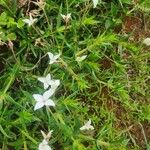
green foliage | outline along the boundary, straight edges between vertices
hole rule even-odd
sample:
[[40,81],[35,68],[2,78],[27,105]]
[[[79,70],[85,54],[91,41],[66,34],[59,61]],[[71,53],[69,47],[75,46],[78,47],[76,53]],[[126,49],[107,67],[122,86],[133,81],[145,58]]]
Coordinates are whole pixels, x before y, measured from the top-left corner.
[[[148,149],[150,140],[147,135],[148,130],[140,133],[143,141],[142,146],[134,132],[135,127],[138,123],[142,124],[150,122],[149,87],[149,68],[148,64],[149,52],[149,48],[141,44],[141,41],[130,41],[133,35],[123,32],[124,20],[127,14],[134,15],[141,13],[148,12],[149,1],[142,1],[136,5],[130,0],[107,1],[101,0],[94,10],[92,1],[79,1],[71,0],[65,1],[55,0],[53,1],[47,0],[43,10],[34,4],[27,3],[22,7],[15,1],[0,0],[0,25],[0,149],[3,150],[37,149],[43,138],[39,130],[47,131],[54,130],[50,139],[49,144],[53,149],[64,150],[95,150],[99,149],[114,150],[126,150],[133,149],[138,150],[146,148]],[[44,90],[41,83],[36,78],[47,75],[49,72],[54,79],[60,79],[61,83],[52,98],[57,107],[44,107],[36,111],[33,109],[36,102],[33,97],[33,94],[42,94]],[[36,22],[30,27],[22,21],[28,18],[27,14],[35,9],[39,11]],[[57,63],[50,66],[47,51],[55,54],[59,53],[62,55]],[[95,130],[84,131],[80,131],[80,127],[90,118]],[[71,12],[71,20],[65,23],[60,14],[66,14]],[[84,55],[88,56],[81,62],[77,61],[77,57],[80,57]],[[10,45],[10,40],[14,45]]]

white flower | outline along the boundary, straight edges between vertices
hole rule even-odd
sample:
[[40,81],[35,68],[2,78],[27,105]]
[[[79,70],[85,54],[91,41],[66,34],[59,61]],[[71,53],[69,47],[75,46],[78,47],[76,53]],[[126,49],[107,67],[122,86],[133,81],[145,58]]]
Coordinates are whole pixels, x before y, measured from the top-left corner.
[[56,89],[60,84],[60,80],[53,80],[51,79],[51,75],[49,74],[45,77],[39,77],[38,80],[42,82],[44,85],[44,89],[46,89],[50,86],[51,86],[51,90],[56,90]]
[[44,106],[53,106],[54,108],[55,104],[50,98],[49,100],[50,96],[52,96],[53,95],[55,91],[50,89],[51,90],[46,91],[43,95],[37,94],[33,94],[33,96],[36,101],[36,103],[34,109],[35,110],[42,108]]
[[49,64],[53,64],[53,63],[57,62],[57,60],[60,56],[60,54],[58,54],[54,56],[52,53],[48,52],[48,55],[50,60]]
[[45,77],[39,77],[38,80],[42,82],[44,85],[44,89],[46,89],[52,84],[51,75],[49,74]]
[[46,135],[45,132],[41,130],[42,135],[45,141],[46,139],[47,143],[51,137],[53,130],[49,131],[48,135],[47,133]]
[[77,60],[75,61],[80,62],[86,59],[87,55],[82,55],[84,56],[78,57],[75,59]]
[[89,120],[86,124],[85,122],[85,126],[84,124],[80,129],[81,131],[84,130],[94,130],[94,128],[91,124],[91,119],[89,119]]
[[33,24],[34,24],[34,22],[38,19],[33,19],[31,13],[29,14],[30,18],[28,19],[23,19],[23,22],[27,23],[29,27],[30,26]]
[[39,145],[38,150],[51,150],[51,148],[48,144],[48,142],[44,139]]
[[147,38],[143,40],[144,41],[142,42],[148,46],[150,46],[150,38]]
[[93,2],[93,8],[97,8],[96,7],[98,3],[98,0],[92,0]]
[[71,18],[71,13],[69,13],[66,15],[61,14],[61,16],[66,23],[68,23]]

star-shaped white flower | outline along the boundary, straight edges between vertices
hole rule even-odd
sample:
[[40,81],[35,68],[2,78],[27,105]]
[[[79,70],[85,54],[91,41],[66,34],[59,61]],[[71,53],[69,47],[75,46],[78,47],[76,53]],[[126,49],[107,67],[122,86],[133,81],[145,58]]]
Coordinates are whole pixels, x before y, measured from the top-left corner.
[[50,89],[51,90],[46,91],[43,95],[37,94],[33,94],[33,96],[36,102],[34,109],[35,110],[42,108],[44,106],[53,106],[54,108],[55,104],[53,101],[54,100],[49,99],[51,95],[52,96],[53,95],[55,91]]
[[47,141],[44,139],[39,145],[38,150],[52,150],[50,146],[49,146]]
[[83,55],[83,56],[80,57],[80,56],[75,59],[77,60],[75,61],[80,62],[86,59],[87,55]]
[[85,126],[84,124],[80,129],[81,131],[86,130],[94,130],[94,128],[91,124],[91,119],[89,119],[89,120],[86,124],[85,122]]
[[98,0],[92,0],[93,2],[93,8],[97,8],[96,7],[98,3]]
[[50,52],[48,52],[48,55],[50,60],[49,64],[53,64],[53,63],[57,62],[57,60],[60,56],[60,54],[54,55]]
[[52,84],[51,75],[49,74],[45,77],[39,77],[38,80],[44,84],[44,89],[46,89]]
[[71,13],[66,14],[68,15],[61,14],[61,16],[66,23],[68,23],[71,18]]
[[30,18],[28,19],[23,19],[23,22],[27,23],[28,25],[29,26],[33,25],[36,20],[37,22],[37,19],[33,19],[31,13],[29,14]]
[[50,86],[51,86],[51,90],[55,90],[60,84],[60,80],[53,80],[51,79],[51,75],[49,74],[45,77],[39,77],[38,80],[44,84],[44,89],[46,89]]
[[143,43],[148,46],[150,46],[150,38],[147,38],[143,40]]

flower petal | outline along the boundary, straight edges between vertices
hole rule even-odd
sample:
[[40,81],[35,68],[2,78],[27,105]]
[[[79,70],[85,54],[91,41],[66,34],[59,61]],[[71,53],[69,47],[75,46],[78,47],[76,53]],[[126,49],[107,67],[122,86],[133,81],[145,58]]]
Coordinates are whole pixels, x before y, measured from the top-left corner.
[[51,81],[51,75],[49,74],[51,73],[47,74],[46,79],[47,83],[50,79]]
[[56,60],[50,60],[49,64],[53,64],[55,61]]
[[56,89],[60,84],[60,80],[53,80],[53,83],[51,85],[51,89],[56,90]]
[[55,91],[51,89],[47,90],[43,95],[44,99],[49,99],[49,97],[53,95]]
[[61,17],[64,19],[66,16],[62,14],[61,13]]
[[94,130],[94,127],[91,125],[89,125],[88,129],[93,130]]
[[28,19],[23,19],[22,21],[28,24],[30,24],[32,22]]
[[76,61],[80,62],[84,60],[85,58],[86,60],[87,55],[82,55],[84,56],[78,57],[77,56]]
[[38,80],[43,83],[47,82],[46,81],[45,77],[39,77]]
[[86,127],[84,126],[83,125],[80,129],[81,131],[86,130]]
[[53,59],[54,55],[50,52],[46,53],[48,54],[50,60]]
[[51,79],[51,75],[49,73],[46,77],[46,81],[48,85],[51,85],[52,80]]
[[86,124],[88,125],[91,125],[91,120],[90,118]]
[[44,83],[44,89],[46,89],[50,86],[49,85],[48,83]]
[[38,102],[41,101],[43,101],[43,96],[39,94],[33,94],[34,99]]
[[51,99],[49,99],[45,102],[45,106],[53,106],[54,108],[55,104]]
[[44,105],[44,103],[40,101],[41,102],[37,102],[34,107],[34,111],[35,110],[42,108]]
[[92,0],[93,2],[93,8],[97,8],[96,7],[98,3],[98,0]]
[[51,148],[48,144],[48,142],[44,139],[39,145],[38,150],[51,150]]
[[60,54],[58,54],[54,56],[54,59],[57,60],[60,56]]
[[71,18],[71,13],[68,13],[67,16],[68,19]]

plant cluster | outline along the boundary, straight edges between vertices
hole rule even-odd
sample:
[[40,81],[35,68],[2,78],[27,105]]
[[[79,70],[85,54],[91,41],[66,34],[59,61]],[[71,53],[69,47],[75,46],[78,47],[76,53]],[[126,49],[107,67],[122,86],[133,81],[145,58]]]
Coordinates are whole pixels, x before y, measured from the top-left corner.
[[0,150],[35,150],[102,150],[128,150],[130,149],[141,150],[150,148],[150,117],[149,84],[149,51],[150,41],[149,34],[150,32],[148,24],[150,23],[149,16],[149,0],[134,1],[128,0],[112,0],[111,2],[107,0],[67,0],[63,1],[59,0],[0,0]]

